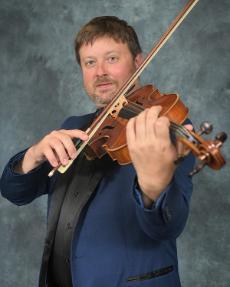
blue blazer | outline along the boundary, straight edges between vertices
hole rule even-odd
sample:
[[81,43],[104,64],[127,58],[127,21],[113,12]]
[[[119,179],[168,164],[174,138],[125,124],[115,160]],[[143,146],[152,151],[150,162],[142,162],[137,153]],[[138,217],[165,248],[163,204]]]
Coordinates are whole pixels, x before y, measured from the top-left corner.
[[[100,183],[94,196],[85,208],[78,225],[72,242],[71,267],[73,286],[80,287],[111,287],[126,286],[177,287],[181,286],[178,271],[176,240],[183,230],[189,213],[189,203],[192,192],[192,184],[191,179],[188,175],[194,165],[194,157],[190,153],[177,167],[173,179],[150,209],[144,208],[141,195],[136,184],[136,173],[132,164],[121,166],[117,164],[114,169],[108,171]],[[20,175],[13,172],[13,165],[24,156],[25,150],[12,158],[6,166],[2,176],[0,186],[2,195],[15,204],[20,205],[26,204],[43,194],[48,194],[48,199],[52,201],[52,190],[55,177],[47,178],[47,162],[28,174]],[[91,121],[94,114],[68,118],[61,128],[70,129],[81,129]]]

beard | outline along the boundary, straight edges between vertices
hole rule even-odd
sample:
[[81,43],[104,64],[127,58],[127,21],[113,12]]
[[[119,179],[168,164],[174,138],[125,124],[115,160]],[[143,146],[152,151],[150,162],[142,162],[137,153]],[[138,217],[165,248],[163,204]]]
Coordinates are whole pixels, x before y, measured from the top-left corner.
[[[103,76],[101,77],[96,79],[96,80],[93,84],[93,91],[91,92],[87,91],[87,93],[90,98],[95,104],[98,107],[103,107],[110,103],[113,98],[115,97],[118,90],[118,82],[114,80],[107,76]],[[107,89],[105,86],[105,89],[101,88],[99,91],[98,88],[99,87],[103,85],[108,85],[106,84],[110,84],[112,85],[111,89]]]
[[96,94],[90,95],[91,100],[92,99],[96,106],[100,108],[100,107],[104,107],[111,102],[111,101],[115,96],[116,93],[112,93],[106,96],[107,97],[102,97]]

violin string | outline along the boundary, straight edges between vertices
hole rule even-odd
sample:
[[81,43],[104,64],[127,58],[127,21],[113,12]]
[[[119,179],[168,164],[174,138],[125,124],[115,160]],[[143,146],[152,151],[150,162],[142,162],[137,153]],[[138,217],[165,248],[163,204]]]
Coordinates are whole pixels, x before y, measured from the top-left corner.
[[187,139],[187,134],[180,130],[182,129],[178,128],[178,126],[173,123],[170,123],[170,130],[174,132],[176,135],[186,137]]
[[[184,126],[177,124],[173,122],[170,122],[170,129],[175,135],[182,136],[187,138],[191,141],[195,141],[195,139],[194,138]],[[123,110],[128,112],[134,115],[134,116],[138,114],[144,110],[141,106],[135,103],[131,102],[129,102],[129,104],[123,107]]]
[[143,108],[139,105],[133,102],[130,102],[129,100],[128,105],[124,106],[124,109],[127,110],[131,111],[131,112],[133,111],[135,113],[135,109],[137,113],[136,114],[138,114],[144,110],[144,108]]
[[[131,109],[133,108],[137,110],[136,111],[140,112],[144,110],[144,108],[143,108],[139,105],[135,103],[131,102],[130,101],[129,105],[125,106],[124,109],[129,108],[127,109],[129,112],[133,112],[135,111]],[[181,125],[179,125],[173,122],[170,122],[170,125],[175,127],[175,130],[180,131],[180,134],[183,134],[190,135],[186,128],[185,128]]]
[[[176,131],[180,131],[180,135],[183,135],[187,137],[188,138],[192,137],[191,136],[191,135],[187,129],[182,125],[177,124],[173,122],[170,122],[170,125],[173,126],[173,125],[176,126]],[[145,109],[143,108],[139,105],[133,102],[129,102],[129,104],[123,108],[126,108],[127,107],[130,112],[135,112],[131,109],[133,108],[137,110],[136,111],[140,112],[139,113]]]

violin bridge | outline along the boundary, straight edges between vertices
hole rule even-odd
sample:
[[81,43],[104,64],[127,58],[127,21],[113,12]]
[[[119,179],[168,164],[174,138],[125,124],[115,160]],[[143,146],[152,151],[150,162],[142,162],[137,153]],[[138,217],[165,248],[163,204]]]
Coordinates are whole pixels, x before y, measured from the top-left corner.
[[108,113],[109,114],[115,119],[118,117],[119,113],[124,106],[128,104],[128,102],[126,98],[124,97],[126,96],[122,96],[118,98],[118,99],[112,106],[109,110]]

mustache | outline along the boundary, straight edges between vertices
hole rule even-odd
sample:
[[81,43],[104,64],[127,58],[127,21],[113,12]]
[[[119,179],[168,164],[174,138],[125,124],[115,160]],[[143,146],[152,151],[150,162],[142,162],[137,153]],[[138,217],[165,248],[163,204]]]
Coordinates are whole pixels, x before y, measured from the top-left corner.
[[96,86],[102,84],[113,83],[117,82],[111,79],[107,76],[102,76],[100,77],[99,77],[95,80],[94,85]]

